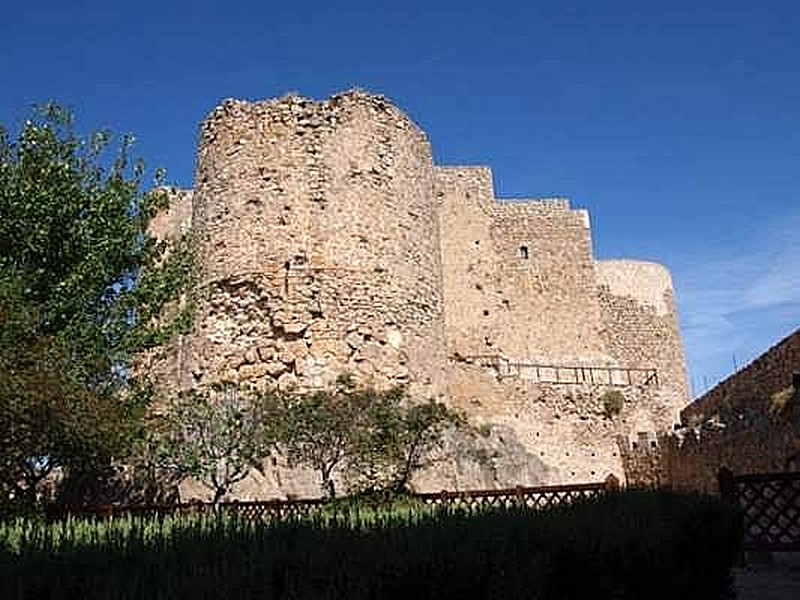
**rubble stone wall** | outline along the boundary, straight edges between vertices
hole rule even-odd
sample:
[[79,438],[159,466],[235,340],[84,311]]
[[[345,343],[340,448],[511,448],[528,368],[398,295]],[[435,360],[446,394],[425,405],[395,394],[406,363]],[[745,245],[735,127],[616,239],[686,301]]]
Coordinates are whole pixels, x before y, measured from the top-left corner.
[[800,470],[800,421],[786,418],[758,423],[750,422],[745,426],[729,430],[722,428],[693,429],[676,433],[643,433],[638,437],[624,436],[618,439],[625,477],[630,486],[661,486],[679,490],[718,494],[718,470],[725,466],[735,474],[774,473]]
[[[475,426],[505,432],[502,437],[511,445],[518,443],[525,451],[539,480],[530,475],[523,485],[574,483],[588,481],[601,481],[611,473],[623,481],[625,474],[617,438],[635,436],[636,432],[650,430],[662,425],[664,417],[655,409],[659,404],[662,391],[659,387],[636,385],[612,388],[606,385],[543,383],[521,377],[503,377],[494,368],[458,361],[450,365],[450,380],[446,395],[455,406],[467,413]],[[604,396],[612,389],[620,392],[625,400],[619,413],[610,415],[604,403]],[[496,488],[515,484],[503,476],[508,474],[501,468],[495,472]],[[456,483],[457,460],[439,474]],[[483,469],[483,477],[492,471]]]
[[680,409],[685,407],[688,390],[683,344],[680,335],[671,277],[667,269],[656,263],[626,260],[603,260],[596,263],[596,269],[603,326],[602,335],[606,349],[618,362],[629,368],[656,368],[663,387],[668,388],[671,392],[669,400],[672,422],[677,422]]
[[771,395],[792,386],[793,375],[800,372],[800,328],[740,370],[724,380],[712,389],[686,407],[682,412],[682,421],[687,424],[699,423],[722,411],[732,407],[750,407],[759,402],[767,402]]
[[361,381],[381,386],[400,383],[432,385],[444,353],[438,221],[434,204],[431,150],[423,134],[404,115],[381,98],[352,92],[320,103],[294,97],[255,103],[228,101],[214,111],[202,126],[194,207],[194,221],[203,276],[198,331],[190,343],[192,383],[273,379],[283,386],[325,386],[344,370],[354,373]]

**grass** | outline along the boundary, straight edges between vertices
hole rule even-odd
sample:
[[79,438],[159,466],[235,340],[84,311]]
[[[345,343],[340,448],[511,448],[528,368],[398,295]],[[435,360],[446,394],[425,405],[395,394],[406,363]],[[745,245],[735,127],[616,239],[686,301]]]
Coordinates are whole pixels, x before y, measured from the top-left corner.
[[55,522],[27,518],[0,522],[0,578],[3,598],[166,598],[407,599],[491,598],[514,599],[721,598],[728,588],[730,567],[739,550],[738,518],[713,499],[660,492],[630,491],[543,512],[517,509],[446,512],[406,502],[380,508],[354,505],[346,509],[283,522],[251,522],[224,515],[122,517],[107,521],[72,519]]

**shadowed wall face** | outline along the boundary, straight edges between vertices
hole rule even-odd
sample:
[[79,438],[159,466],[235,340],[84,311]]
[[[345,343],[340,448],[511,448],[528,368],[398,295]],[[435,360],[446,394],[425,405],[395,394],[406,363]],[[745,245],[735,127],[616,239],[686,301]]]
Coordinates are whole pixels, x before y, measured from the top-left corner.
[[645,482],[653,478],[678,489],[718,493],[717,474],[720,467],[726,467],[736,475],[800,470],[800,382],[795,382],[795,373],[800,372],[800,331],[796,331],[770,349],[747,366],[724,381],[681,411],[683,429],[675,434],[659,436],[657,445],[652,448],[639,444],[635,447],[622,440],[620,444],[629,480]]

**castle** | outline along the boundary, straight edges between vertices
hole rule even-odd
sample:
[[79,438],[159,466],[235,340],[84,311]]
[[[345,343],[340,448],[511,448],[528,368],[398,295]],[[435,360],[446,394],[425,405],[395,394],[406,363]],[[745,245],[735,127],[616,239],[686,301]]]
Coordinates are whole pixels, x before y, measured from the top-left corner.
[[[566,198],[498,200],[494,196],[491,171],[484,167],[434,166],[427,137],[409,118],[384,98],[353,90],[320,102],[293,96],[258,102],[227,100],[210,114],[201,127],[194,191],[175,191],[171,209],[155,219],[152,232],[161,237],[192,229],[199,248],[198,310],[193,333],[182,338],[162,367],[164,379],[184,387],[226,381],[304,389],[327,386],[341,373],[350,372],[361,382],[382,387],[405,383],[416,396],[435,396],[464,411],[487,430],[488,466],[460,457],[420,475],[416,484],[423,489],[451,489],[598,480],[610,473],[623,477],[616,436],[669,429],[688,400],[684,357],[670,275],[664,267],[650,262],[593,259],[588,212],[571,208]],[[278,473],[250,483],[241,496],[256,497],[279,493],[309,493],[302,482],[289,484]],[[604,399],[611,388],[621,391],[625,401],[610,413]]]

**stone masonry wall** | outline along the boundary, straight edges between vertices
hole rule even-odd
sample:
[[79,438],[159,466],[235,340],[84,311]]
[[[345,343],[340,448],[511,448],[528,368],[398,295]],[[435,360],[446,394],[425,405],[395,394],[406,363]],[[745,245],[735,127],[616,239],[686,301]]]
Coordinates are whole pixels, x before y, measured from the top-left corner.
[[165,188],[164,191],[168,194],[169,204],[168,209],[158,212],[150,222],[148,230],[149,234],[160,239],[173,238],[191,230],[192,226],[193,199],[194,195],[193,190],[183,190],[175,188]]
[[[655,428],[661,421],[654,407],[658,405],[660,389],[653,386],[628,386],[611,388],[606,385],[545,384],[522,377],[506,377],[492,367],[458,360],[450,364],[447,396],[455,406],[465,411],[474,425],[490,433],[490,460],[488,465],[477,466],[466,458],[455,458],[440,467],[437,476],[452,486],[467,487],[470,472],[480,484],[490,487],[514,486],[514,476],[521,485],[560,484],[602,480],[611,473],[623,481],[625,474],[617,440],[619,436],[627,438],[639,431]],[[625,399],[619,414],[608,414],[603,401],[604,395],[612,389],[620,391]],[[422,476],[419,484],[431,483]]]
[[275,381],[281,386],[320,387],[347,370],[363,382],[383,386],[395,383],[432,386],[442,359],[442,312],[438,222],[434,205],[431,151],[423,134],[399,111],[381,98],[353,92],[319,103],[295,97],[256,103],[228,101],[214,111],[202,126],[193,214],[204,278],[197,333],[190,342],[189,370],[194,385],[218,381]]
[[656,263],[626,260],[603,260],[596,263],[603,328],[602,335],[607,350],[619,363],[631,368],[657,368],[663,389],[662,403],[670,407],[672,422],[677,422],[680,409],[685,407],[688,392],[683,344],[680,336],[671,278],[666,268]]
[[495,302],[487,302],[486,293],[493,294],[501,284],[497,275],[491,235],[494,194],[491,171],[486,168],[463,168],[437,167],[435,171],[441,238],[441,254],[443,277],[445,337],[448,354],[459,353],[463,355],[491,354],[498,352],[493,315],[483,316],[483,310],[498,311]]
[[611,360],[604,351],[601,329],[588,217],[585,211],[570,210],[567,200],[495,201],[493,194],[491,172],[486,169],[438,167],[436,173],[440,212],[447,348],[462,355],[497,354],[529,361],[560,364],[607,364]]
[[717,473],[722,466],[737,474],[768,473],[800,470],[800,421],[795,417],[785,417],[759,422],[749,422],[744,426],[736,428],[709,428],[693,429],[673,434],[643,434],[638,438],[621,437],[618,444],[628,485],[647,486],[664,486],[679,490],[718,494]]
[[800,370],[800,329],[781,341],[748,365],[722,382],[684,409],[680,416],[689,433],[681,444],[671,445],[667,465],[670,479],[675,486],[686,488],[716,489],[716,471],[723,465],[736,474],[800,470],[800,386],[796,380]]
[[701,491],[711,493],[717,493],[717,471],[723,466],[738,474],[800,470],[800,375],[800,331],[796,331],[750,364],[721,383],[682,411],[683,428],[672,435],[659,435],[657,447],[634,446],[627,440],[620,441],[627,479],[642,484],[654,481],[678,489]]
[[493,243],[497,256],[498,275],[502,285],[495,311],[499,328],[503,333],[503,345],[509,355],[537,362],[543,361],[559,364],[602,364],[608,362],[602,338],[588,215],[584,210],[570,210],[567,200],[540,200],[536,201],[504,201],[496,203],[493,227]]
[[735,406],[747,406],[759,402],[766,402],[771,395],[790,386],[792,382],[793,374],[800,372],[800,329],[798,329],[743,368],[724,380],[684,409],[681,416],[684,423],[689,424],[699,423],[728,408]]

